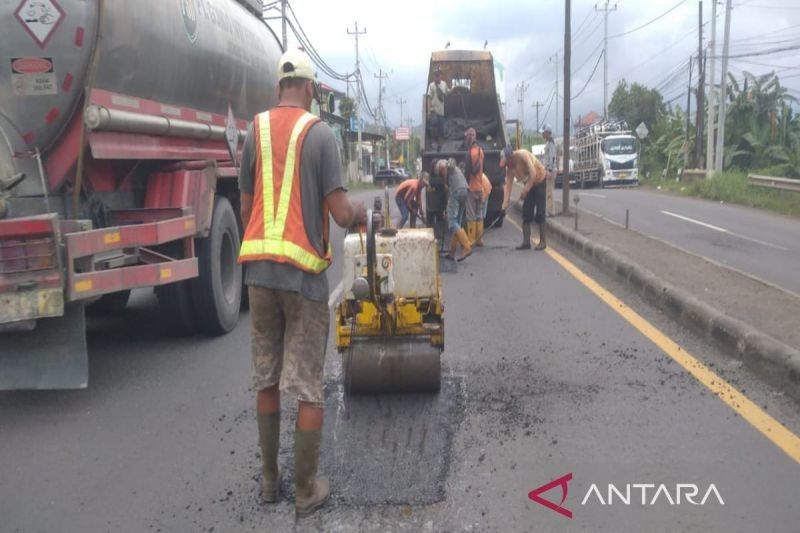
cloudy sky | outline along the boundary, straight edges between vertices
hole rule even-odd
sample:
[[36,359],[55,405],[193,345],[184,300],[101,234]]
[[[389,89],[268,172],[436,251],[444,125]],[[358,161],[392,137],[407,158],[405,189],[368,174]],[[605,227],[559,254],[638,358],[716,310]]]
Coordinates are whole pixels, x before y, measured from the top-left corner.
[[[378,81],[375,75],[382,71],[388,73],[384,101],[390,126],[400,124],[400,98],[407,101],[402,112],[419,123],[431,50],[442,49],[449,40],[452,49],[482,49],[485,42],[506,71],[506,117],[517,118],[520,114],[518,84],[523,81],[529,85],[525,98],[524,120],[530,128],[535,122],[534,102],[543,102],[539,120],[561,128],[561,117],[556,125],[554,94],[556,73],[555,54],[563,61],[564,25],[564,0],[473,0],[469,2],[450,0],[367,1],[363,0],[290,0],[300,24],[323,59],[338,72],[353,72],[355,64],[355,38],[346,32],[355,30],[355,23],[368,32],[360,38],[362,73],[370,106],[377,107]],[[617,10],[609,13],[609,42],[608,59],[609,97],[621,78],[659,88],[667,100],[685,107],[689,55],[698,53],[698,1],[690,0],[616,0]],[[731,55],[759,53],[800,46],[800,0],[733,0],[731,35]],[[573,118],[591,111],[603,112],[603,64],[602,59],[603,13],[595,11],[595,1],[572,0],[572,70]],[[800,99],[800,54],[795,50],[732,59],[729,70],[739,79],[744,71],[763,73],[774,70]],[[717,36],[717,54],[721,54],[725,1],[718,3]],[[711,0],[704,1],[704,47],[710,40]],[[563,63],[559,65],[559,118],[563,107]],[[344,82],[330,83],[344,91]],[[277,32],[281,32],[279,22],[271,21]],[[298,42],[290,35],[290,45]]]

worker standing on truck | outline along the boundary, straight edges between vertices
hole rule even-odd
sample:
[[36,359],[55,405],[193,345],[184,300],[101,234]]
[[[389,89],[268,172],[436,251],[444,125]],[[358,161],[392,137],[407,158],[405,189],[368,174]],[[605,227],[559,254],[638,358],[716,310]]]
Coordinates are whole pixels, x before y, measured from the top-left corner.
[[446,82],[442,80],[442,74],[441,69],[437,67],[434,73],[434,81],[429,84],[427,94],[428,130],[431,138],[436,138],[437,142],[437,151],[441,152],[445,133],[445,97],[450,91]]
[[546,213],[548,217],[554,216],[554,202],[553,198],[556,174],[557,170],[557,148],[552,133],[552,127],[548,124],[542,129],[542,135],[546,142],[545,147],[543,160],[545,168],[547,172],[546,181]]
[[523,190],[520,195],[520,199],[523,203],[523,243],[515,249],[520,250],[530,249],[531,223],[535,221],[539,228],[539,242],[536,247],[536,251],[546,249],[545,220],[546,186],[544,182],[546,174],[546,170],[543,164],[529,151],[522,149],[514,151],[510,146],[506,146],[503,151],[500,166],[506,170],[506,178],[504,200],[502,209],[507,211],[512,191],[512,184],[515,179],[523,185]]
[[465,163],[465,172],[468,183],[468,192],[466,208],[467,234],[470,240],[477,246],[483,246],[478,237],[483,234],[483,222],[482,209],[483,191],[482,178],[484,170],[484,151],[477,142],[477,135],[474,128],[468,128],[465,133],[465,148],[467,152]]
[[435,174],[444,181],[448,198],[446,209],[448,228],[452,235],[448,255],[448,259],[456,259],[456,251],[460,244],[464,252],[457,260],[462,261],[472,254],[472,246],[462,226],[462,220],[464,215],[468,190],[466,179],[453,158],[449,160],[440,159],[435,162],[434,166]]
[[337,144],[331,129],[308,111],[316,94],[315,71],[309,58],[300,51],[287,51],[279,61],[279,105],[256,116],[246,137],[239,179],[241,195],[241,219],[246,228],[239,260],[245,264],[250,306],[254,388],[257,392],[257,419],[262,462],[261,498],[266,502],[278,502],[281,473],[278,464],[281,392],[296,396],[298,404],[294,441],[296,512],[299,517],[311,514],[328,500],[329,482],[317,477],[323,415],[323,369],[329,329],[328,286],[325,271],[333,259],[329,238],[329,212],[338,226],[347,227],[366,221],[364,204],[350,202],[343,186]]
[[422,206],[421,199],[422,193],[428,185],[429,175],[424,171],[419,179],[413,178],[405,180],[398,186],[395,192],[395,199],[397,207],[401,214],[401,219],[398,225],[398,229],[403,228],[410,217],[410,228],[416,228],[416,220],[417,216],[424,219],[424,213],[422,213]]

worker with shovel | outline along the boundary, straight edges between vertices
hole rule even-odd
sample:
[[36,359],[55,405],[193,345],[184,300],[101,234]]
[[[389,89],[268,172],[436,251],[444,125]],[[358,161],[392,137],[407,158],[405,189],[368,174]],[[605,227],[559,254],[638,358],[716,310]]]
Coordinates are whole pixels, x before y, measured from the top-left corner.
[[539,241],[535,249],[543,251],[546,247],[545,217],[546,189],[545,179],[547,172],[543,164],[529,151],[522,149],[514,151],[510,146],[506,146],[503,151],[500,166],[506,170],[506,178],[503,211],[507,210],[511,197],[513,181],[516,180],[524,186],[519,198],[523,203],[523,241],[517,250],[526,250],[531,248],[530,240],[531,236],[531,223],[535,221],[539,228]]
[[395,192],[395,201],[401,215],[401,219],[398,225],[398,229],[402,229],[410,217],[410,228],[416,228],[416,220],[418,216],[422,219],[424,219],[421,199],[422,193],[429,184],[429,175],[423,172],[420,178],[411,178],[403,181],[397,188]]
[[[465,211],[468,191],[467,180],[453,159],[448,160],[440,159],[435,162],[434,167],[435,174],[444,181],[448,199],[446,210],[448,229],[452,234],[449,251],[445,257],[462,261],[472,254],[472,245],[465,231],[462,226],[462,222]],[[460,257],[456,257],[456,252],[460,244],[464,252]]]

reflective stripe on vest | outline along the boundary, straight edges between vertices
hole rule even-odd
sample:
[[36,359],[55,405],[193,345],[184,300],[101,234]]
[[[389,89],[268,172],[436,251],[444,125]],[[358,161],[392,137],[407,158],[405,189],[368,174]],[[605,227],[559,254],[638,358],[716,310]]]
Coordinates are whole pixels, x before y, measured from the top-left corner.
[[284,239],[287,219],[292,195],[299,137],[309,123],[318,119],[310,113],[303,114],[295,123],[290,137],[277,209],[274,206],[274,193],[271,131],[269,112],[259,115],[258,125],[261,143],[260,152],[262,173],[261,177],[263,200],[263,218],[264,238],[245,240],[242,244],[240,258],[246,260],[250,257],[272,256],[277,260],[284,259],[309,272],[320,273],[330,265],[330,244],[328,244],[327,257],[323,258],[295,243]]

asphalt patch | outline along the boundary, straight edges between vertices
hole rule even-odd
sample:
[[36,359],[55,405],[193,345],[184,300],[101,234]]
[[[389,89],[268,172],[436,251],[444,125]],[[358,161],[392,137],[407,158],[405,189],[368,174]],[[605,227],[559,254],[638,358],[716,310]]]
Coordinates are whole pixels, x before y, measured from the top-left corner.
[[375,505],[428,505],[445,500],[445,486],[452,454],[454,435],[464,417],[465,400],[463,379],[457,378],[443,379],[439,394],[390,394],[353,396],[349,400],[348,413],[344,409],[342,385],[329,383],[327,387],[326,411],[336,413],[333,420],[326,421],[323,442],[322,470],[330,479],[336,489],[332,497],[337,504],[352,506]]

